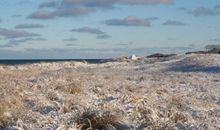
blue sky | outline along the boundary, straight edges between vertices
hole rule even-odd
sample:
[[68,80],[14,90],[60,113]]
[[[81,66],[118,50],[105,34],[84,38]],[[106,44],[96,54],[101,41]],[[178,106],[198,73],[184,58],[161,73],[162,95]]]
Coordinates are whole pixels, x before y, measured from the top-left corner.
[[138,55],[146,55],[157,52],[168,53],[178,53],[195,50],[203,49],[205,45],[220,43],[220,0],[11,0],[0,0],[0,59],[22,59],[63,58],[105,58],[125,55],[129,55],[134,53]]

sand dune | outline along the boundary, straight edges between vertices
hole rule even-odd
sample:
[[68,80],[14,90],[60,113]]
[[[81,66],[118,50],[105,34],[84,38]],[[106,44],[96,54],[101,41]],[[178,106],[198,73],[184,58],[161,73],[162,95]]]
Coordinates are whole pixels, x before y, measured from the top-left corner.
[[141,130],[145,129],[160,130],[166,129],[193,130],[215,130],[220,129],[220,55],[214,54],[192,54],[188,55],[175,55],[171,57],[159,58],[142,58],[139,60],[129,60],[117,62],[109,62],[101,64],[91,64],[76,62],[38,63],[34,64],[9,66],[5,65],[0,65],[0,129],[12,128],[25,130],[34,129],[54,130],[101,129],[115,130],[116,129],[128,130],[133,129]]

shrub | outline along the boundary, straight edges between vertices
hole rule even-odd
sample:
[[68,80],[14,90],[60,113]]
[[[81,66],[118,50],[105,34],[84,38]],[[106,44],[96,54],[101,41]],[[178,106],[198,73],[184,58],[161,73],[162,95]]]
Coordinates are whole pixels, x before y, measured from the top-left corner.
[[5,116],[6,115],[4,115],[7,109],[4,103],[1,102],[0,105],[0,129],[4,127],[5,123],[5,119],[6,121]]
[[12,117],[10,117],[9,113],[8,115],[9,109],[7,105],[8,105],[6,102],[2,101],[0,103],[0,129],[2,129],[8,126],[9,126],[10,122],[11,124]]
[[64,92],[71,94],[76,94],[82,92],[81,85],[77,85],[74,83],[73,83],[69,85],[64,87]]
[[6,127],[12,126],[17,120],[17,119],[21,117],[21,116],[24,112],[24,108],[22,106],[21,100],[17,97],[13,97],[15,96],[11,97],[7,99],[1,99],[0,102],[0,130],[2,127],[2,129]]
[[100,115],[99,116],[98,112],[94,111],[87,111],[83,113],[82,114],[76,121],[77,123],[81,128],[81,130],[94,129],[102,130],[107,128],[110,125],[117,129],[121,126],[120,125],[117,121],[118,118],[114,115],[110,114],[110,112],[106,112]]

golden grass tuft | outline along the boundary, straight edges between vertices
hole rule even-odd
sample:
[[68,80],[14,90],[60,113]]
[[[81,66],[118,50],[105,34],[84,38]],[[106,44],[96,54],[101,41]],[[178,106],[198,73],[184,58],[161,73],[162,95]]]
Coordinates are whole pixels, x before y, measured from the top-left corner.
[[63,90],[65,92],[71,94],[77,94],[82,92],[82,90],[81,85],[76,85],[75,83],[71,83],[70,85],[64,87]]
[[81,92],[82,91],[81,88],[77,87],[68,87],[65,91],[71,94],[76,94]]
[[58,101],[59,99],[58,95],[54,92],[49,92],[47,96],[51,101]]
[[180,122],[186,122],[187,121],[187,117],[183,114],[179,112],[176,112],[175,114],[174,112],[170,118],[171,121],[175,123]]
[[116,129],[117,129],[121,126],[120,125],[117,120],[118,120],[118,117],[114,115],[110,114],[110,112],[103,113],[102,115],[98,115],[97,112],[91,111],[87,111],[85,112],[77,119],[77,123],[81,130],[95,129],[99,130],[103,130],[107,128],[108,126],[109,125],[110,125]]
[[11,124],[12,117],[11,116],[9,112],[9,106],[11,105],[6,102],[1,100],[0,103],[0,128],[4,128],[8,126],[10,124]]
[[0,128],[4,128],[12,125],[16,122],[18,118],[20,118],[25,111],[21,98],[17,95],[16,96],[16,92],[11,92],[11,95],[9,97],[2,99],[0,99]]
[[168,102],[168,107],[167,105],[168,109],[172,109],[172,108],[180,110],[184,110],[186,106],[186,104],[184,98],[184,97],[179,94],[178,94],[171,96],[171,100],[170,98]]
[[1,101],[0,104],[0,121],[1,123],[3,119],[4,121],[4,115],[7,110],[7,108],[4,102]]

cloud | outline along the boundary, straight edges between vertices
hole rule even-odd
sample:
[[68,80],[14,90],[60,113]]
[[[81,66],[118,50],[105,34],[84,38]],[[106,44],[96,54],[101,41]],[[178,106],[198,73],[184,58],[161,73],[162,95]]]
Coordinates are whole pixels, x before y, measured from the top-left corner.
[[213,8],[216,9],[220,9],[220,5],[217,5]]
[[16,25],[15,28],[18,29],[27,29],[40,28],[44,28],[44,25],[38,24],[18,24],[20,25]]
[[98,39],[108,39],[112,37],[107,34],[100,34],[102,35],[98,35],[97,38]]
[[85,15],[89,14],[89,13],[94,11],[95,10],[91,8],[79,7],[75,7],[71,8],[66,8],[53,11],[52,12],[48,11],[38,11],[31,14],[26,18],[34,19],[38,19],[45,20],[53,19],[57,17],[76,17]]
[[121,46],[128,47],[134,44],[131,40],[130,42],[125,42],[114,44],[117,46]]
[[91,8],[79,7],[75,7],[73,8],[67,9],[69,8],[65,9],[60,9],[56,11],[55,10],[52,14],[54,15],[54,17],[58,16],[56,17],[68,17],[81,16],[89,14],[91,12],[95,11],[95,10]]
[[55,16],[52,12],[46,11],[36,11],[38,12],[34,12],[27,17],[27,18],[36,19],[46,20],[55,18]]
[[210,41],[215,42],[219,42],[220,40],[220,39],[216,38],[212,39],[210,39]]
[[31,4],[33,2],[29,0],[22,0],[16,3],[19,5]]
[[177,10],[184,11],[186,11],[188,9],[184,7],[179,7],[181,8],[177,8]]
[[148,4],[169,4],[173,2],[175,0],[116,0],[119,2],[126,4],[132,4],[133,6],[133,4],[137,5]]
[[106,1],[102,0],[61,0],[60,4],[55,2],[56,1],[48,2],[47,2],[40,4],[40,7],[43,8],[53,7],[60,6],[73,6],[75,5],[80,6],[91,7],[108,8],[117,4],[121,4],[134,5],[153,4],[169,4],[173,2],[175,0],[104,0]]
[[69,42],[73,41],[77,41],[79,39],[73,38],[69,38],[67,39],[63,39],[63,41]]
[[58,4],[58,3],[54,1],[50,1],[50,2],[41,3],[39,6],[39,8],[55,8]]
[[212,16],[219,15],[220,13],[218,10],[210,8],[203,7],[199,7],[195,9],[194,10],[189,12],[189,14],[191,14],[197,17],[202,16]]
[[159,18],[157,17],[148,17],[150,18],[146,18],[145,20],[150,21],[159,20]]
[[[111,38],[111,36],[107,34],[108,33],[102,31],[98,28],[86,27],[82,27],[80,28],[76,28],[71,30],[71,32],[75,32],[84,33],[94,34],[98,36],[95,37],[98,39],[106,39]],[[65,41],[69,41],[74,40],[76,39],[65,39]]]
[[116,26],[149,26],[147,27],[151,26],[150,22],[147,20],[142,19],[135,16],[128,16],[123,19],[110,19],[103,22],[107,25]]
[[0,20],[0,24],[2,22],[1,18]]
[[18,43],[14,42],[16,43],[11,43],[3,45],[0,45],[1,48],[11,48],[15,46],[18,46],[20,44]]
[[20,45],[20,44],[32,41],[47,41],[47,39],[43,38],[35,38],[29,37],[31,38],[16,39],[10,39],[7,44],[3,45],[0,46],[1,47],[3,47],[12,48],[12,47]]
[[23,16],[19,14],[15,14],[10,17],[15,18],[17,18]]
[[169,20],[165,22],[161,25],[174,26],[186,26],[188,24],[182,23],[184,22],[176,21]]
[[69,47],[76,46],[76,44],[71,43],[69,43],[67,44],[65,45]]
[[12,48],[12,47],[20,45],[20,44],[25,42],[29,40],[25,39],[21,39],[17,40],[15,39],[10,39],[8,43],[4,45],[0,46],[3,47]]
[[37,36],[41,36],[39,34],[27,32],[26,31],[22,31],[12,30],[8,29],[0,28],[0,36],[2,36],[6,38],[6,39],[17,38],[30,37]]
[[92,6],[96,5],[100,6],[116,4],[130,4],[135,5],[150,4],[169,4],[173,2],[173,0],[109,0],[105,1],[99,0],[92,0],[94,1],[88,0],[63,0],[63,2],[69,2],[78,3],[82,3],[88,5],[94,5]]
[[84,16],[101,9],[112,9],[116,6],[114,5],[139,5],[158,4],[169,4],[173,2],[175,0],[62,0],[58,2],[54,1],[46,2],[40,4],[39,7],[40,9],[45,8],[51,8],[55,10],[51,11],[38,11],[34,12],[28,16],[28,18],[45,20],[48,19],[52,19],[58,17],[73,17]]
[[172,41],[176,39],[173,38],[169,38],[166,40]]
[[106,33],[102,31],[98,28],[85,27],[79,28],[78,28],[70,30],[73,32],[85,33],[96,34],[101,35],[102,34],[106,34]]
[[29,41],[32,41],[30,40],[35,41],[47,41],[49,39],[43,38],[29,38]]

